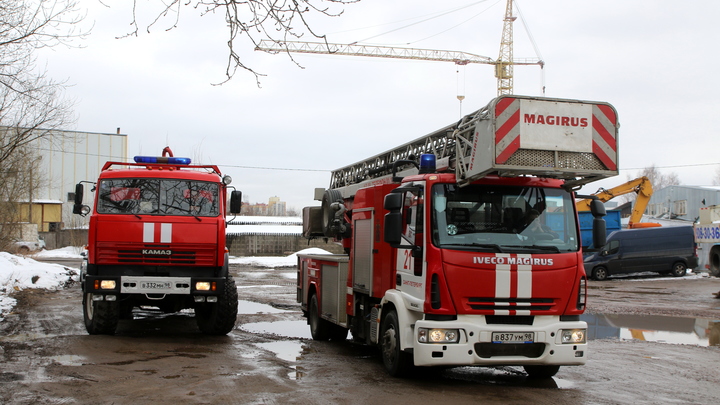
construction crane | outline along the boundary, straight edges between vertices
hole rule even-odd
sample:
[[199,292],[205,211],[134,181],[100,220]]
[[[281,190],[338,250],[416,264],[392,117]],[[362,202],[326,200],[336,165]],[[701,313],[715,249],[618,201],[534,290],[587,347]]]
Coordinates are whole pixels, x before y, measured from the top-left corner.
[[495,65],[495,76],[497,80],[497,95],[513,94],[513,65],[538,65],[542,68],[545,64],[541,58],[529,58],[513,59],[513,22],[517,19],[513,15],[512,0],[507,0],[499,57],[495,60],[489,57],[458,51],[409,48],[365,45],[356,43],[342,44],[319,42],[262,40],[257,43],[256,50],[274,53],[286,52],[293,53],[328,54],[351,56],[357,56],[453,62],[458,65],[466,65],[472,63]]
[[[655,223],[641,223],[642,216],[653,193],[653,189],[650,181],[647,177],[643,176],[607,190],[603,188],[593,195],[602,202],[606,202],[618,196],[634,192],[638,195],[636,198],[629,221],[628,228],[637,228],[658,227],[662,225]],[[585,199],[576,202],[577,211],[589,211],[591,199]]]

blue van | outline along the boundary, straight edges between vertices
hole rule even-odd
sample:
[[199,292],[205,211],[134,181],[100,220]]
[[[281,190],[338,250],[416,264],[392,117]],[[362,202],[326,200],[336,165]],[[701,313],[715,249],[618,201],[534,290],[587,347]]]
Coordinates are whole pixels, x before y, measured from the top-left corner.
[[584,262],[586,272],[593,280],[605,280],[609,275],[645,272],[657,272],[661,274],[671,274],[676,277],[681,277],[685,275],[688,269],[694,269],[698,264],[693,226],[680,226],[678,227],[664,227],[620,230],[612,233],[608,236],[606,244],[599,250],[585,257]]

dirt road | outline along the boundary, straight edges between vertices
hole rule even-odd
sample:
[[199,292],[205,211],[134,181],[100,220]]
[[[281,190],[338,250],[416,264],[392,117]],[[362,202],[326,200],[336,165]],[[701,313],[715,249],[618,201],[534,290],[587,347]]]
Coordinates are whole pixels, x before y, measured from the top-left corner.
[[[478,403],[501,404],[633,404],[679,403],[715,404],[720,396],[720,346],[684,345],[614,338],[591,340],[589,360],[585,366],[562,368],[555,378],[543,381],[528,380],[520,368],[458,368],[421,374],[409,379],[389,378],[375,349],[349,343],[313,342],[295,300],[294,270],[234,269],[241,299],[237,326],[227,337],[210,337],[199,334],[191,314],[161,315],[150,311],[136,312],[133,321],[124,321],[116,336],[88,336],[82,324],[81,297],[77,286],[58,291],[27,290],[17,294],[18,306],[0,325],[0,404],[146,403],[331,404],[364,404],[371,403],[415,404],[439,401],[455,404]],[[589,312],[596,314],[626,314],[640,316],[663,315],[665,319],[720,319],[720,301],[711,294],[720,290],[720,278],[665,279],[654,276],[647,278],[621,279],[590,283]]]

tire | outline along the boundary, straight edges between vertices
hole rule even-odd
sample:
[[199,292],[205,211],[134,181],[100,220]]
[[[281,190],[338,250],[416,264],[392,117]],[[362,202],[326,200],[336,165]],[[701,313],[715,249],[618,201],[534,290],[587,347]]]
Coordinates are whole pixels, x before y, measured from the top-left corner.
[[529,378],[539,379],[542,378],[550,378],[556,375],[559,370],[560,366],[556,365],[527,365],[523,367],[528,375]]
[[595,280],[599,281],[603,281],[607,279],[608,277],[608,273],[606,268],[601,266],[597,267],[595,267],[592,272],[592,278]]
[[197,325],[201,332],[208,335],[227,335],[234,327],[236,322],[238,310],[238,297],[236,285],[233,277],[229,276],[224,284],[224,288],[216,303],[206,303],[200,304],[195,307],[195,316]]
[[84,321],[87,332],[92,335],[114,335],[119,321],[119,304],[115,301],[92,301],[92,293],[84,293],[82,302],[83,308]]
[[330,326],[335,326],[320,317],[317,295],[313,294],[310,299],[310,304],[308,318],[309,326],[310,324],[311,335],[314,340],[321,341],[328,341],[331,337],[331,333]]
[[401,346],[399,325],[396,312],[392,309],[383,319],[381,326],[381,349],[383,364],[390,375],[394,377],[402,377],[407,375],[414,367],[412,358],[409,353],[402,351]]
[[338,190],[330,189],[325,191],[321,204],[322,218],[322,229],[325,236],[329,238],[334,237],[338,235],[338,230],[333,227],[333,223],[336,211],[331,208],[331,204],[340,200],[342,200],[342,195]]
[[720,249],[716,246],[711,249],[709,260],[710,267],[709,270],[710,274],[715,277],[720,277]]
[[671,275],[675,277],[684,277],[687,271],[687,268],[685,264],[681,262],[676,262],[673,266],[671,271]]

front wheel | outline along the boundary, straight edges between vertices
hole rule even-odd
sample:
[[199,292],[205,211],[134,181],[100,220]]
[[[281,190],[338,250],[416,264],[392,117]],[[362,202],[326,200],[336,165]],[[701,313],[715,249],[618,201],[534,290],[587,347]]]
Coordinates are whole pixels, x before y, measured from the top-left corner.
[[83,296],[83,308],[84,322],[88,333],[92,335],[104,334],[105,335],[114,335],[119,321],[120,310],[118,302],[114,301],[93,301],[92,297],[93,293],[85,293]]
[[677,277],[682,277],[686,274],[687,270],[687,268],[685,264],[681,262],[678,262],[673,265],[671,272],[672,276]]
[[206,303],[198,304],[195,309],[195,316],[198,327],[202,333],[210,335],[226,335],[234,328],[237,317],[238,309],[238,295],[236,285],[234,279],[229,275],[224,284],[224,288],[216,303]]
[[530,378],[550,378],[556,375],[559,370],[560,366],[554,365],[527,365],[523,367]]
[[598,281],[602,281],[607,279],[608,275],[607,269],[603,267],[596,267],[592,272],[592,277],[593,279]]
[[381,345],[382,359],[385,367],[389,374],[394,377],[401,377],[408,374],[413,367],[413,360],[410,354],[401,350],[400,331],[397,313],[391,310],[383,319],[381,327]]

